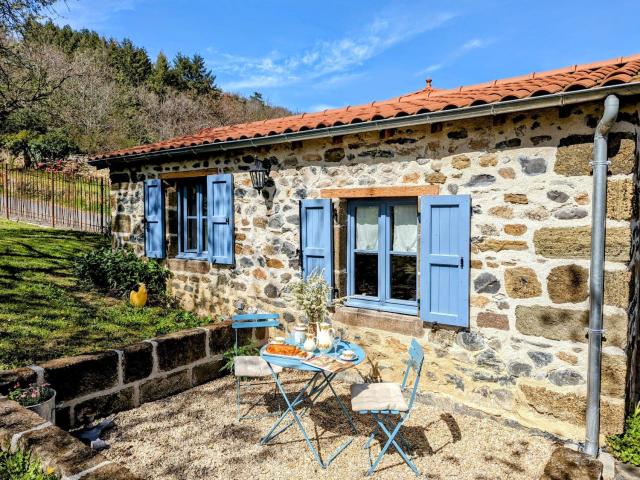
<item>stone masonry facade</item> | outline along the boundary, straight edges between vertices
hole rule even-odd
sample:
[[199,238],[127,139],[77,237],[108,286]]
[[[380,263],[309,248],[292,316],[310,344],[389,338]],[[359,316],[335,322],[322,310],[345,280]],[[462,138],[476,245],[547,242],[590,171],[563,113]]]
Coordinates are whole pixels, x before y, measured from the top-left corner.
[[[350,336],[365,347],[369,358],[358,371],[366,379],[399,380],[411,336],[417,336],[426,349],[426,366],[421,388],[469,406],[570,438],[582,439],[584,428],[587,352],[585,329],[588,323],[591,202],[592,179],[590,169],[594,129],[602,111],[602,103],[587,104],[285,144],[166,161],[111,168],[114,245],[129,245],[143,255],[143,180],[172,172],[206,169],[235,174],[235,266],[225,266],[175,259],[177,226],[175,180],[165,180],[168,259],[164,262],[172,271],[170,289],[190,311],[228,315],[236,311],[277,311],[290,323],[299,316],[283,289],[299,275],[299,199],[318,198],[324,188],[438,185],[441,194],[470,194],[472,199],[470,330],[433,329],[412,317],[337,307],[334,321],[345,324]],[[622,429],[626,397],[637,396],[635,369],[626,365],[637,352],[637,293],[638,276],[637,145],[640,101],[636,98],[622,99],[620,114],[609,138],[610,169],[607,218],[602,420],[602,434],[616,433]],[[346,275],[346,200],[334,199],[336,209],[334,257],[336,285],[343,295]],[[251,186],[248,170],[255,157],[272,161],[271,184],[260,195]]]

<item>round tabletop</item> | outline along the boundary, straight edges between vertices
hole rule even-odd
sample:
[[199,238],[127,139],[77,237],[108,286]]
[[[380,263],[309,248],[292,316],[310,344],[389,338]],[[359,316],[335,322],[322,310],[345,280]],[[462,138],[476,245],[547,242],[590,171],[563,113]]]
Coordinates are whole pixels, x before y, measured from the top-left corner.
[[[273,365],[277,365],[284,368],[288,368],[306,371],[316,372],[321,371],[321,369],[304,363],[301,359],[295,358],[288,358],[266,354],[264,349],[268,346],[266,345],[260,349],[260,355],[264,360]],[[355,360],[348,362],[355,366],[363,362],[365,358],[365,353],[363,349],[356,344],[343,341],[338,341],[327,355],[337,358],[341,352],[348,349],[352,350],[356,353],[357,357]],[[292,340],[287,340],[286,344],[294,344]],[[317,349],[314,354],[321,354]]]

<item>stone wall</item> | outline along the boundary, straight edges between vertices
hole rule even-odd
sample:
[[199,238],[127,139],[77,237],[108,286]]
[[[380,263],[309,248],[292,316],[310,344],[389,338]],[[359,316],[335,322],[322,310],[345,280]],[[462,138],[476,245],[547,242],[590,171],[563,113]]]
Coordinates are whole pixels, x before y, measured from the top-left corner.
[[[0,372],[0,395],[5,394],[18,383],[22,385],[49,383],[56,391],[56,424],[65,429],[87,424],[112,413],[133,408],[145,403],[169,396],[207,382],[226,374],[220,369],[224,366],[223,352],[233,347],[234,338],[229,321],[177,332],[141,342],[120,349],[52,360],[37,366]],[[245,330],[239,338],[244,342],[249,335],[258,340],[266,338],[265,329]]]
[[[589,166],[594,129],[602,111],[601,103],[590,104],[277,145],[168,162],[135,165],[110,172],[113,180],[114,245],[130,244],[143,255],[143,180],[171,172],[208,168],[235,174],[236,265],[228,267],[171,259],[166,262],[174,273],[169,286],[185,307],[203,313],[229,314],[237,310],[280,311],[288,322],[298,317],[282,289],[299,274],[298,200],[319,197],[323,187],[439,185],[441,194],[471,194],[473,210],[472,223],[471,325],[469,331],[431,330],[415,318],[342,308],[335,319],[348,325],[349,333],[367,349],[368,363],[360,371],[364,378],[398,380],[411,336],[419,337],[428,355],[422,389],[577,440],[583,436],[587,354],[585,331],[588,321],[588,289],[592,179]],[[631,280],[630,264],[631,228],[637,231],[634,182],[639,101],[622,98],[621,112],[610,136],[610,170],[607,217],[605,316],[606,337],[603,362],[603,434],[620,431],[623,421],[628,340],[628,314]],[[344,294],[346,234],[344,201],[335,201],[338,213],[335,224],[335,274],[340,292]],[[271,159],[273,184],[259,195],[252,187],[247,171],[255,157]],[[170,215],[175,182],[166,180],[169,232],[176,232],[175,215]]]

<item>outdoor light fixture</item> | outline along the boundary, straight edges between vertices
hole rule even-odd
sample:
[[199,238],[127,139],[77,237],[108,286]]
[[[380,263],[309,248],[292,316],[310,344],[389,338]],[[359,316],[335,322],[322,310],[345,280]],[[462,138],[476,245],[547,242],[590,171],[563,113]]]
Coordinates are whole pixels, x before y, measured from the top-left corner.
[[259,192],[265,187],[266,180],[269,175],[271,165],[269,160],[262,161],[258,159],[256,159],[254,164],[249,171],[253,187]]

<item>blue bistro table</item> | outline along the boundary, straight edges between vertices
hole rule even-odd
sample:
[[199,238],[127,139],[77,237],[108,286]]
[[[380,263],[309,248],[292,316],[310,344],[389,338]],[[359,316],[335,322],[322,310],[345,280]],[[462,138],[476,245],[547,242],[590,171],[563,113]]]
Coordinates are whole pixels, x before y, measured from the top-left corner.
[[[300,419],[315,402],[325,389],[329,387],[350,425],[353,432],[357,433],[353,420],[347,408],[339,397],[331,384],[337,373],[333,373],[305,364],[299,359],[282,357],[269,355],[265,353],[266,344],[260,351],[260,355],[269,365],[275,382],[287,405],[287,409],[268,432],[261,440],[261,444],[265,445],[296,423],[301,431],[308,446],[315,458],[322,468],[327,468],[340,452],[352,442],[353,436],[337,448],[329,457],[327,461],[323,462],[305,430]],[[311,378],[293,400],[289,399],[271,365],[277,365],[281,367],[313,373]],[[342,341],[338,341],[329,355],[338,357],[346,349],[352,349],[357,354],[357,359],[351,362],[354,366],[363,362],[365,358],[365,353],[363,349],[355,344]],[[290,414],[294,418],[286,425],[278,429],[280,425]],[[310,405],[300,409],[305,399],[309,399]],[[286,343],[295,344],[290,338]]]

